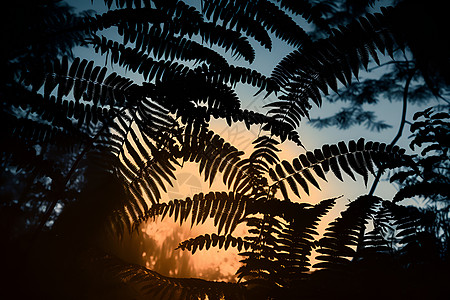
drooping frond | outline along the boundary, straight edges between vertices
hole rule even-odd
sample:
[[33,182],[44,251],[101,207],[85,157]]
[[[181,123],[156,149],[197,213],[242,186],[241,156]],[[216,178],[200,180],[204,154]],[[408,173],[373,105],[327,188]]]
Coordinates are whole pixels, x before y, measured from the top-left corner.
[[442,155],[446,155],[449,147],[445,142],[447,138],[447,133],[450,127],[450,113],[442,111],[438,112],[434,112],[431,107],[425,110],[415,113],[413,117],[414,122],[411,126],[410,131],[414,133],[414,138],[410,144],[410,148],[414,150],[415,146],[421,147],[425,144],[431,144],[422,151],[421,155],[429,154],[430,151],[435,151]]
[[[387,27],[386,19],[391,9],[384,9],[382,13],[368,14],[365,18],[360,18],[347,26],[334,30],[332,35],[328,38],[316,42],[310,46],[304,49],[294,51],[289,54],[277,65],[272,74],[273,78],[282,86],[288,84],[290,80],[295,80],[295,76],[305,76],[310,74],[309,78],[316,87],[326,95],[329,87],[336,92],[337,80],[344,85],[350,84],[353,76],[358,77],[360,67],[367,68],[370,58],[378,62],[377,50],[383,54],[387,53],[392,56],[394,49],[394,39],[391,33]],[[320,74],[320,76],[313,76],[316,74]]]
[[360,242],[362,245],[361,250],[359,250],[357,256],[363,259],[372,259],[375,257],[382,255],[387,255],[392,254],[393,250],[391,246],[391,241],[384,237],[380,227],[376,227],[369,232],[365,234],[362,242]]
[[179,63],[165,60],[155,60],[148,55],[143,51],[139,51],[138,48],[125,47],[124,45],[105,38],[94,37],[91,42],[96,50],[96,51],[101,53],[102,55],[106,53],[110,54],[111,61],[132,71],[141,74],[146,81],[152,81],[154,80],[165,81],[177,76],[183,76],[190,71],[190,68]]
[[223,174],[224,183],[230,182],[229,175],[232,179],[238,170],[236,165],[240,160],[240,156],[244,153],[237,149],[218,135],[205,127],[197,123],[189,123],[185,129],[184,136],[181,142],[180,155],[184,161],[198,162],[199,166],[199,172],[204,174],[205,181],[209,180],[211,185],[218,171]]
[[449,183],[429,182],[420,182],[413,184],[407,185],[401,188],[395,195],[393,199],[394,202],[399,202],[405,199],[416,197],[422,197],[426,198],[431,197],[438,195],[442,196],[446,199],[450,199],[450,194]]
[[168,1],[167,0],[161,1],[154,1],[156,7],[161,13],[173,17],[172,21],[165,24],[163,30],[186,36],[199,35],[205,43],[212,45],[216,45],[222,48],[226,51],[230,51],[232,56],[238,58],[242,57],[251,63],[255,57],[255,52],[247,38],[236,31],[228,28],[215,22],[205,22],[200,12],[193,7],[188,5],[181,1],[172,0]]
[[413,138],[410,144],[410,148],[414,150],[417,147],[423,147],[420,156],[414,157],[414,165],[391,176],[390,181],[398,183],[402,185],[400,189],[394,197],[394,203],[407,198],[411,198],[416,196],[421,197],[427,200],[444,201],[450,197],[449,187],[450,181],[448,173],[450,152],[448,141],[450,125],[450,116],[448,112],[435,112],[430,108],[423,111],[416,113],[413,118],[415,120],[410,129],[413,134]]
[[106,6],[110,9],[115,6],[117,8],[126,8],[130,9],[132,8],[151,7],[151,0],[103,0]]
[[307,207],[290,211],[286,210],[285,215],[285,219],[290,213],[292,218],[279,236],[279,245],[280,245],[278,258],[281,264],[285,266],[282,276],[288,280],[296,280],[305,275],[310,269],[310,256],[312,251],[316,246],[316,240],[315,236],[319,235],[316,229],[320,220],[335,204],[336,198],[332,198],[320,202],[312,207]]
[[234,230],[244,214],[248,200],[247,196],[242,195],[231,192],[211,192],[206,194],[200,193],[193,196],[191,200],[190,196],[184,200],[175,199],[166,203],[154,204],[146,211],[143,220],[154,219],[160,215],[163,220],[166,216],[173,217],[175,222],[179,221],[180,225],[184,222],[190,220],[192,226],[204,223],[208,218],[214,218],[214,226],[218,228],[218,234],[220,235],[223,229],[224,234],[231,234]]
[[172,185],[172,180],[176,179],[174,165],[179,164],[171,150],[172,144],[176,142],[171,135],[174,134],[173,128],[175,123],[168,115],[163,113],[165,109],[147,99],[140,102],[137,108],[118,115],[111,127],[111,131],[104,134],[101,140],[97,141],[97,148],[101,149],[105,157],[111,157],[110,168],[120,178],[128,194],[128,201],[124,201],[124,209],[122,216],[129,215],[133,222],[137,222],[143,218],[150,205],[159,203],[162,192],[167,192],[166,185]]
[[28,73],[23,75],[22,79],[25,84],[32,85],[33,90],[39,90],[43,85],[45,98],[50,97],[53,91],[57,88],[56,96],[58,100],[69,95],[72,91],[75,101],[69,103],[69,109],[74,109],[75,104],[81,100],[89,102],[96,107],[99,103],[102,106],[107,105],[112,106],[124,104],[128,95],[135,85],[131,79],[120,76],[114,72],[106,76],[108,68],[95,66],[93,61],[89,61],[76,57],[69,67],[69,60],[67,56],[64,56],[61,61],[55,60],[53,65],[49,66],[41,73],[37,73],[32,70]]
[[204,65],[203,68],[198,68],[197,73],[201,74],[214,81],[221,81],[230,84],[234,86],[238,83],[242,83],[251,85],[251,86],[260,88],[260,90],[267,90],[271,92],[279,90],[278,88],[271,78],[268,78],[264,75],[257,71],[253,69],[237,66],[231,66],[213,66],[208,69],[206,69]]
[[367,223],[367,219],[375,212],[375,207],[381,200],[379,197],[365,195],[367,196],[361,196],[357,199],[349,204],[347,209],[341,213],[341,217],[330,223],[329,227],[327,228],[323,238],[318,241],[319,247],[316,251],[322,255],[316,257],[320,262],[314,265],[315,268],[337,269],[349,263],[351,259],[355,257],[356,253],[356,247],[363,242],[363,234]]
[[[316,42],[300,50],[296,50],[289,54],[277,65],[272,73],[272,77],[283,90],[283,95],[279,96],[279,100],[270,104],[271,109],[269,113],[279,119],[297,126],[302,117],[308,117],[308,112],[311,107],[310,100],[318,106],[322,103],[321,93],[328,94],[328,87],[337,93],[338,81],[344,85],[350,84],[353,76],[358,77],[360,67],[367,68],[371,56],[378,63],[377,50],[383,54],[386,52],[392,55],[393,51],[394,38],[386,27],[386,17],[381,14],[369,14],[365,18],[361,18],[347,26],[334,31],[331,37]],[[383,12],[388,15],[388,10]]]
[[[216,21],[220,19],[225,27],[232,29],[234,28],[238,31],[242,31],[248,36],[254,38],[262,46],[268,49],[272,49],[272,42],[268,33],[261,24],[249,16],[243,13],[242,9],[240,9],[242,5],[238,3],[227,2],[219,3],[214,3],[214,1],[206,1],[203,7],[203,11],[207,17]],[[222,11],[218,6],[223,4]],[[228,11],[232,11],[235,13],[225,13]]]
[[[167,16],[159,14],[159,11],[149,6],[133,9],[118,9],[108,10],[107,12],[100,15],[91,16],[86,18],[84,23],[82,26],[86,28],[86,30],[94,33],[114,26],[118,26],[119,34],[124,33],[122,28],[130,26],[129,29],[135,29],[132,25],[136,26],[141,23],[159,24],[167,20]],[[130,31],[131,37],[134,42],[136,31]],[[129,39],[125,39],[125,44],[131,40]]]
[[[315,247],[314,235],[317,235],[316,229],[319,221],[334,204],[336,198],[321,201],[315,205],[275,200],[258,200],[248,205],[247,211],[249,215],[242,220],[249,226],[249,236],[244,237],[243,241],[249,243],[249,250],[238,254],[246,258],[242,260],[244,264],[237,272],[239,278],[245,278],[247,282],[257,282],[262,280],[267,284],[274,284],[288,288],[290,282],[306,275],[310,265],[309,261],[311,252]],[[262,218],[257,214],[263,214]]]
[[191,39],[193,35],[199,35],[204,43],[221,47],[238,57],[242,57],[250,62],[254,60],[255,53],[248,40],[237,32],[227,29],[222,26],[204,21],[200,13],[194,8],[180,1],[158,1],[156,8],[151,8],[149,4],[142,8],[109,10],[104,14],[89,18],[86,27],[94,33],[106,28],[117,27],[118,34],[123,37],[123,45],[133,42],[135,51],[142,51],[148,54],[152,53],[157,59],[163,56],[167,59],[169,58],[203,60],[223,63],[224,59],[217,53]]
[[424,214],[420,212],[418,208],[411,206],[402,206],[389,202],[384,202],[383,208],[389,216],[390,214],[392,227],[395,231],[392,236],[392,240],[395,244],[395,246],[401,248],[410,244],[416,241],[418,237],[418,233],[422,230],[421,226],[423,225]]
[[307,22],[315,24],[319,28],[323,30],[329,30],[329,26],[323,17],[324,12],[320,5],[327,6],[322,3],[312,3],[306,0],[275,0],[279,2],[281,7],[291,12],[304,18]]
[[[91,29],[101,29],[116,26],[119,34],[123,37],[123,45],[134,43],[134,49],[150,54],[155,58],[176,59],[184,60],[205,61],[219,65],[226,63],[225,59],[219,54],[202,44],[218,45],[226,50],[231,50],[236,56],[241,56],[250,61],[254,59],[254,52],[247,40],[243,38],[237,33],[220,26],[205,22],[199,12],[180,1],[175,7],[171,7],[170,1],[164,1],[156,8],[125,9],[108,12],[91,20]],[[203,44],[191,39],[193,35],[201,35]]]
[[[276,147],[280,143],[274,139],[267,136],[262,136],[251,142],[255,145],[254,150],[249,158],[256,161],[257,160],[264,161],[270,165],[276,164],[280,160],[276,152],[281,151]],[[263,165],[264,167],[259,170],[266,172],[268,171],[268,165]]]
[[227,183],[228,187],[232,187],[234,191],[242,193],[250,192],[256,201],[261,197],[266,197],[267,191],[263,188],[267,183],[267,179],[262,175],[266,174],[270,166],[279,161],[279,159],[276,152],[280,151],[275,147],[280,143],[272,138],[265,136],[260,136],[251,144],[254,144],[254,150],[249,158],[242,159],[236,163],[236,171],[229,174],[225,174],[224,178],[224,183]]
[[405,151],[397,146],[392,146],[377,142],[365,142],[363,137],[356,142],[352,140],[346,145],[343,141],[332,145],[324,144],[321,149],[317,149],[302,154],[291,163],[284,160],[269,170],[269,175],[274,182],[271,186],[278,186],[283,194],[285,199],[290,199],[287,190],[286,181],[294,194],[300,197],[299,187],[309,195],[309,189],[311,184],[319,189],[321,188],[315,176],[327,181],[325,174],[331,170],[338,179],[343,181],[342,171],[356,181],[354,172],[362,176],[367,185],[368,173],[374,174],[374,166],[380,169],[397,167],[402,160],[406,161],[406,156],[403,155]]
[[228,110],[224,107],[223,109],[211,109],[207,110],[210,111],[212,116],[216,118],[224,118],[229,126],[234,122],[243,122],[248,130],[251,125],[261,125],[263,130],[270,132],[274,136],[279,137],[281,141],[289,140],[297,144],[298,146],[303,147],[298,131],[285,122],[282,122],[264,114],[253,111],[246,109],[236,109]]
[[138,265],[126,263],[115,257],[95,250],[91,250],[85,255],[83,267],[85,272],[90,275],[100,288],[105,287],[110,288],[116,286],[120,286],[122,291],[131,290],[134,292],[134,296],[145,299],[153,299],[157,300],[168,299],[180,300],[197,299],[213,299],[217,300],[222,299],[240,300],[244,298],[245,289],[241,284],[221,282],[215,282],[191,278],[172,278],[161,275],[144,267]]
[[[308,35],[294,20],[275,4],[267,0],[251,1],[244,1],[240,0],[233,3],[226,1],[220,1],[209,0],[204,2],[203,11],[208,19],[212,19],[215,23],[218,19],[232,28],[237,24],[238,28],[257,39],[263,46],[270,46],[267,37],[261,38],[254,33],[261,31],[253,29],[259,23],[261,27],[270,32],[280,39],[295,47],[300,47],[310,42]],[[226,13],[231,11],[234,13]]]
[[276,237],[280,234],[283,227],[283,222],[273,216],[266,214],[263,218],[250,216],[242,220],[250,227],[249,232],[250,236],[244,237],[244,241],[249,241],[251,245],[248,251],[238,253],[245,258],[240,261],[244,264],[236,271],[238,278],[245,278],[248,283],[263,281],[270,285],[283,285],[284,279],[276,274],[280,273],[283,267],[275,258],[277,257],[278,241]]
[[206,251],[212,247],[216,247],[219,249],[223,249],[227,250],[230,246],[237,248],[239,252],[243,249],[247,250],[251,247],[251,243],[247,241],[240,237],[235,237],[230,234],[226,235],[218,235],[214,233],[211,235],[207,234],[186,240],[180,243],[176,249],[186,250],[191,251],[193,255],[197,250],[202,250],[204,247]]

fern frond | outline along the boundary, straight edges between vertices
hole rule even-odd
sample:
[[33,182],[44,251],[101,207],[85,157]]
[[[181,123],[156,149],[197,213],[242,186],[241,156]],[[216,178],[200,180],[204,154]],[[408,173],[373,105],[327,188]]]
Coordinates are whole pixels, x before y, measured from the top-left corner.
[[[85,101],[90,102],[92,106],[83,111],[95,112],[103,109],[105,105],[112,106],[124,104],[130,92],[135,86],[132,80],[118,75],[114,72],[106,76],[107,71],[106,67],[101,68],[97,66],[95,68],[93,62],[85,59],[75,58],[69,67],[69,61],[67,56],[64,56],[61,62],[55,60],[53,65],[47,67],[44,74],[39,75],[46,79],[32,85],[33,89],[38,90],[44,85],[44,98],[49,99],[53,91],[57,88],[56,96],[57,102],[62,102],[62,98],[68,96],[70,92],[73,92],[74,102],[70,101],[69,109],[77,111],[75,106],[80,105],[79,101],[82,99]],[[24,74],[23,79],[26,84],[32,82],[27,82],[27,76],[35,76],[33,69],[28,73]],[[87,113],[80,114],[84,117]]]
[[308,111],[312,106],[309,101],[312,100],[317,106],[321,106],[321,92],[328,95],[328,86],[337,93],[338,81],[343,85],[347,85],[351,83],[352,76],[358,77],[360,67],[367,68],[370,56],[377,62],[379,61],[376,52],[392,54],[393,37],[388,28],[386,19],[390,12],[386,11],[385,15],[379,14],[373,14],[355,21],[346,27],[342,27],[338,30],[334,30],[332,36],[326,39],[318,41],[306,46],[301,50],[296,50],[286,56],[274,69],[272,77],[279,86],[283,88],[283,95],[270,106],[275,107],[268,112],[281,120],[296,125],[302,117],[308,117]]
[[116,41],[108,40],[104,37],[100,38],[98,37],[94,37],[91,42],[95,45],[94,49],[101,54],[109,53],[112,62],[142,75],[146,81],[151,81],[155,80],[164,81],[172,78],[176,76],[181,76],[190,71],[190,68],[179,63],[162,60],[161,61],[155,60],[142,51],[140,51],[136,48],[126,47],[122,44],[120,44]]
[[199,67],[195,70],[197,74],[205,76],[211,80],[230,84],[234,86],[238,83],[242,83],[252,85],[253,87],[257,87],[261,90],[267,90],[271,92],[278,91],[278,87],[271,78],[268,78],[264,75],[257,71],[253,69],[238,66],[228,65],[222,66],[212,66],[208,68],[204,66]]
[[[123,33],[122,30],[123,26],[130,26],[145,23],[159,24],[167,20],[167,16],[161,15],[158,10],[150,7],[150,5],[146,5],[145,7],[137,7],[133,9],[124,8],[112,9],[108,10],[107,12],[100,15],[91,16],[86,18],[85,22],[82,26],[92,33],[116,26],[118,27],[119,34]],[[130,40],[130,38],[126,38],[125,43]],[[132,39],[137,38],[134,35]]]
[[211,235],[207,234],[203,235],[183,241],[178,245],[176,249],[186,250],[191,251],[193,255],[197,250],[202,250],[204,247],[206,251],[212,247],[216,247],[227,250],[230,246],[235,247],[240,251],[243,249],[248,250],[251,245],[249,242],[245,241],[240,237],[235,237],[230,234],[226,235],[217,235],[214,233]]
[[[269,174],[274,183],[270,186],[278,186],[285,191],[284,181],[287,181],[293,192],[300,198],[298,186],[309,195],[309,184],[311,184],[320,190],[320,186],[313,173],[318,177],[326,181],[326,174],[331,169],[334,174],[339,180],[343,181],[341,170],[355,180],[354,172],[362,176],[367,185],[368,173],[374,174],[374,165],[381,169],[398,167],[401,160],[408,161],[404,155],[405,150],[398,147],[387,146],[384,144],[369,142],[365,142],[362,137],[358,142],[350,141],[347,146],[344,142],[340,142],[336,145],[324,145],[322,149],[318,149],[302,154],[291,163],[284,161],[269,170]],[[289,199],[287,192],[284,192],[285,199]]]
[[[310,264],[309,260],[312,251],[315,247],[315,240],[314,236],[318,234],[316,230],[319,221],[334,205],[337,198],[323,200],[312,207],[306,207],[302,209],[285,209],[284,214],[284,218],[289,221],[286,227],[279,236],[280,251],[279,260],[281,264],[285,266],[284,277],[292,279],[298,278],[305,275],[309,270]],[[284,205],[288,207],[291,205]],[[282,252],[284,249],[285,253]]]
[[216,45],[224,49],[226,52],[230,51],[232,56],[242,57],[251,63],[255,57],[255,52],[248,40],[238,32],[216,23],[205,22],[200,12],[193,7],[188,5],[181,1],[154,1],[156,8],[161,11],[161,14],[174,17],[171,22],[164,23],[163,30],[169,32],[173,35],[190,36],[197,34],[201,37],[203,42],[212,45]]
[[212,282],[200,279],[188,278],[173,278],[164,276],[141,266],[132,264],[126,263],[114,256],[103,253],[99,251],[92,250],[84,255],[83,266],[100,286],[103,284],[109,287],[117,285],[124,290],[129,289],[134,291],[134,295],[142,298],[161,299],[176,299],[180,300],[195,299],[225,299],[238,300],[243,299],[245,292],[245,288],[242,284],[219,282]]
[[393,199],[394,203],[396,203],[406,199],[419,196],[420,197],[427,197],[435,195],[440,195],[448,199],[450,198],[450,192],[448,183],[431,182],[420,182],[413,184],[404,186],[396,193]]
[[193,196],[191,200],[190,196],[184,200],[175,199],[166,203],[154,204],[146,211],[143,220],[154,219],[160,215],[163,220],[166,216],[173,217],[175,222],[180,222],[180,225],[190,217],[191,222],[191,226],[205,223],[207,218],[214,218],[214,224],[218,229],[219,236],[223,230],[225,235],[232,233],[238,224],[245,212],[248,200],[247,196],[238,194],[231,192],[211,192],[207,194],[200,193]]
[[[239,3],[225,2],[214,3],[213,1],[206,1],[203,6],[203,12],[208,19],[211,19],[215,22],[220,19],[223,25],[231,29],[244,32],[248,36],[254,38],[262,46],[270,50],[272,47],[272,42],[267,32],[261,24],[243,12],[241,8],[242,4]],[[233,10],[233,13],[225,13]]]
[[379,229],[380,228],[375,228],[375,229],[365,234],[363,244],[362,250],[357,254],[364,259],[371,255],[390,253],[392,249],[389,244],[389,242],[383,236]]
[[[203,110],[193,106],[186,106],[186,109],[180,113],[185,121],[193,118],[192,115],[189,119],[188,113],[193,109],[197,111],[196,115],[200,115],[201,117],[196,119],[208,121],[211,116],[215,118],[224,118],[229,126],[235,122],[243,122],[248,130],[251,125],[262,125],[262,129],[269,132],[273,135],[279,137],[281,141],[285,141],[287,139],[303,147],[298,132],[289,125],[264,114],[245,109],[241,109],[235,106],[230,108],[229,103],[239,103],[238,98],[235,102],[235,97],[224,95],[224,98],[220,100],[221,105],[216,108],[210,108]],[[211,91],[212,99],[217,92],[217,88],[215,89],[211,86],[214,90]],[[210,91],[208,84],[206,82],[206,88],[204,91]]]
[[272,216],[266,214],[263,218],[248,216],[242,220],[250,227],[249,232],[252,235],[244,237],[244,241],[247,241],[251,244],[248,251],[239,253],[240,256],[246,257],[241,261],[243,264],[236,273],[239,278],[245,278],[248,283],[257,282],[263,280],[270,284],[283,285],[284,280],[277,275],[283,267],[275,258],[277,257],[277,249],[279,249],[278,241],[277,237],[283,228],[283,222]]
[[200,126],[197,122],[192,125],[191,123],[186,126],[183,140],[180,141],[182,146],[180,150],[183,160],[199,163],[199,172],[204,174],[205,178],[205,182],[208,178],[211,184],[218,172],[223,173],[223,181],[230,186],[236,172],[237,172],[236,165],[240,160],[240,156],[244,153],[225,141],[220,136],[215,134],[204,126]]
[[[138,139],[137,144],[133,145],[127,137],[121,148],[119,159],[122,162],[117,170],[122,173],[123,178],[128,178],[127,182],[129,187],[132,187],[137,197],[144,196],[150,200],[152,204],[158,203],[161,196],[160,188],[166,192],[166,184],[172,185],[171,179],[175,179],[174,171],[175,169],[171,161],[171,155],[164,150],[158,150],[148,139],[144,138],[144,146]],[[142,218],[146,209],[139,214]],[[145,201],[142,197],[140,202]],[[131,128],[130,132],[134,131]],[[137,148],[135,145],[139,145]]]
[[[286,13],[273,3],[269,1],[236,1],[231,5],[224,1],[216,1],[210,0],[204,2],[203,11],[206,17],[215,21],[220,20],[227,24],[236,24],[236,26],[245,26],[246,31],[257,24],[248,20],[253,20],[260,24],[264,28],[282,40],[295,47],[299,47],[310,42],[308,35]],[[225,11],[233,10],[233,14],[226,14]],[[260,43],[268,44],[263,39]]]
[[375,207],[381,200],[379,197],[365,195],[367,196],[361,196],[357,199],[349,204],[347,209],[341,213],[341,216],[331,223],[324,234],[324,237],[318,241],[320,248],[316,251],[321,254],[317,258],[320,262],[314,265],[315,268],[337,269],[349,263],[351,258],[355,257],[356,253],[356,248],[362,241],[361,233],[366,226],[367,220],[375,211]]
[[[115,118],[108,131],[103,132],[95,143],[96,148],[103,154],[107,163],[104,167],[106,171],[114,173],[120,180],[127,194],[127,199],[122,203],[123,207],[114,213],[119,221],[121,217],[125,217],[117,227],[124,228],[131,223],[130,230],[136,228],[135,224],[140,223],[149,209],[150,205],[159,203],[163,191],[167,193],[166,185],[172,185],[172,181],[175,177],[175,169],[174,164],[179,164],[176,158],[177,153],[173,146],[176,142],[173,136],[177,122],[173,120],[164,108],[149,99],[144,99],[133,109],[123,109]],[[95,163],[101,163],[102,159]]]
[[314,206],[309,204],[284,201],[262,199],[249,203],[247,210],[248,214],[243,220],[249,227],[249,236],[244,237],[244,242],[249,241],[249,250],[238,254],[246,258],[241,262],[245,263],[237,272],[239,278],[244,278],[249,282],[256,283],[262,280],[266,284],[274,283],[279,286],[288,287],[291,281],[305,276],[309,268],[309,262],[311,251],[315,248],[314,237],[319,220],[331,209],[335,202],[336,198],[321,201]]
[[313,4],[308,1],[304,0],[277,0],[280,4],[281,8],[285,9],[291,12],[304,18],[308,23],[312,23],[321,29],[328,31],[329,26],[322,16],[323,12],[321,11],[320,4]]
[[388,202],[384,202],[383,208],[391,219],[391,226],[395,231],[391,239],[392,239],[396,246],[401,248],[417,240],[418,234],[422,229],[421,227],[423,224],[424,215],[420,211],[418,208],[411,206],[402,206],[392,203]]
[[[125,45],[129,40],[135,43],[134,49],[141,51],[148,54],[152,54],[154,58],[158,59],[173,60],[193,61],[196,63],[201,62],[205,62],[212,65],[222,66],[226,66],[227,62],[223,56],[207,47],[197,42],[181,37],[174,37],[171,32],[162,30],[158,24],[150,27],[145,23],[128,23],[120,23],[118,27],[119,34],[123,36]],[[101,40],[97,37],[91,42],[98,44]]]

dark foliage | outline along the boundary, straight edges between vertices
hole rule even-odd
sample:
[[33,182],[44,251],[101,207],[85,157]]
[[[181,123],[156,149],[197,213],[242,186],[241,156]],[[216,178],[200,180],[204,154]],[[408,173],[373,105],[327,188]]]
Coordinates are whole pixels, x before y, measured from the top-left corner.
[[[215,0],[201,1],[200,9],[178,0],[105,0],[106,14],[74,16],[68,7],[56,1],[28,1],[24,7],[5,11],[4,24],[15,22],[8,34],[11,45],[2,50],[1,115],[1,228],[7,242],[1,253],[5,259],[8,289],[20,297],[94,299],[102,298],[141,299],[290,299],[301,296],[307,299],[380,297],[381,292],[369,293],[378,285],[395,289],[390,298],[442,296],[443,288],[432,289],[432,280],[444,284],[449,277],[436,273],[448,267],[448,124],[448,108],[433,112],[430,108],[414,117],[412,147],[424,147],[419,156],[409,155],[394,143],[368,142],[361,138],[304,151],[290,162],[279,157],[280,144],[288,139],[302,147],[297,128],[314,104],[320,107],[323,95],[346,87],[343,97],[358,104],[342,127],[354,120],[376,129],[384,126],[362,110],[361,104],[377,102],[380,94],[402,91],[404,102],[411,81],[421,78],[414,90],[417,99],[433,94],[440,96],[448,82],[448,41],[436,42],[427,33],[441,34],[447,23],[441,2],[402,1],[377,13],[365,13],[373,1],[342,1],[335,5],[325,1],[229,1]],[[208,233],[180,242],[176,251],[197,251],[235,247],[242,258],[236,283],[212,282],[200,279],[166,277],[139,265],[129,264],[109,253],[106,241],[111,236],[117,240],[127,232],[135,235],[141,224],[168,217],[195,227],[211,217],[218,233]],[[298,202],[313,187],[320,189],[331,174],[341,181],[361,175],[366,185],[370,176],[394,169],[399,171],[390,178],[402,186],[392,201],[365,194],[352,201],[321,235],[318,225],[341,197],[322,200],[315,204]],[[198,164],[200,176],[211,185],[220,177],[228,190],[221,192],[208,191],[183,199],[162,200],[167,188],[177,180],[177,172],[186,162]],[[257,124],[261,130],[250,151],[242,151],[208,128],[211,118],[223,119],[229,124],[242,121],[247,128]],[[273,36],[296,49],[279,62],[269,77],[252,66],[256,53],[251,40],[270,50]],[[413,60],[396,64],[396,71],[377,81],[351,82],[373,60],[380,65],[380,56],[397,57],[399,50],[409,54]],[[257,88],[259,94],[278,96],[266,114],[242,108],[236,84]],[[116,70],[70,54],[74,45],[88,45]],[[431,205],[420,207],[402,205],[398,202],[417,196],[424,197]],[[317,30],[310,35],[294,20],[300,16]],[[232,235],[239,224],[249,231],[243,236]],[[16,20],[7,14],[23,10],[24,16]],[[232,59],[243,59],[249,67],[234,65]],[[24,282],[32,282],[29,290],[23,289]],[[405,80],[405,88],[399,89],[399,81]],[[369,84],[377,85],[378,89],[368,89]]]

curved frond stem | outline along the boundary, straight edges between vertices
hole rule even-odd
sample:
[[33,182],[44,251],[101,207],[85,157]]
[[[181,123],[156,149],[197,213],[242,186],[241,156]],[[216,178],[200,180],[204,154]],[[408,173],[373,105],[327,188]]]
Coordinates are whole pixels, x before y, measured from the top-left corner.
[[[398,131],[396,135],[391,142],[390,145],[394,146],[400,138],[402,136],[405,123],[406,123],[406,113],[407,109],[408,93],[409,87],[416,70],[417,69],[411,69],[409,75],[406,80],[404,89],[403,93],[403,97],[402,112],[401,119]],[[375,192],[377,186],[384,170],[383,169],[379,169],[373,183],[369,192],[369,195],[372,196]]]

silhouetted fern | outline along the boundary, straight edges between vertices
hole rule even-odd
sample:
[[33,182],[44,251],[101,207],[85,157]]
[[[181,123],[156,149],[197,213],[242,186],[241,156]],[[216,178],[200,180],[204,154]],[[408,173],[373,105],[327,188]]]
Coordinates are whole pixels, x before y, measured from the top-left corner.
[[[302,188],[305,193],[309,194],[309,183],[320,189],[319,184],[310,169],[312,169],[317,176],[326,181],[325,174],[331,170],[338,179],[343,181],[341,169],[355,181],[354,171],[363,177],[366,184],[368,179],[368,172],[374,174],[374,166],[383,169],[389,165],[393,167],[400,165],[399,160],[404,152],[397,146],[387,146],[383,143],[373,142],[366,142],[361,138],[356,142],[351,140],[347,146],[344,142],[340,142],[336,145],[323,145],[322,149],[318,149],[302,154],[291,163],[283,161],[269,170],[269,174],[275,185],[279,187],[285,199],[289,199],[285,182],[286,180],[293,192],[300,198],[298,186]],[[405,163],[408,163],[405,156]]]
[[173,217],[175,222],[179,221],[180,225],[190,219],[191,223],[191,227],[195,225],[202,224],[209,218],[214,218],[214,224],[218,229],[218,234],[220,234],[223,228],[225,234],[233,232],[239,222],[245,211],[246,206],[248,202],[248,197],[238,194],[222,192],[211,192],[206,194],[195,194],[192,198],[188,198],[184,200],[175,199],[166,203],[154,204],[151,208],[147,210],[144,220],[150,219],[154,219],[160,216],[162,221],[166,216]]
[[331,222],[324,235],[318,242],[320,248],[316,251],[322,255],[316,256],[316,260],[322,261],[314,265],[315,268],[323,268],[330,269],[339,268],[347,265],[356,254],[356,246],[363,242],[361,234],[365,227],[370,216],[375,212],[374,208],[381,199],[373,196],[362,196],[349,204],[348,208],[335,221]]
[[[29,43],[22,40],[20,34],[7,36],[14,49],[3,50],[2,66],[5,70],[1,83],[2,108],[0,114],[2,121],[0,160],[3,178],[12,174],[17,184],[27,171],[27,186],[19,197],[14,194],[8,204],[23,212],[32,208],[36,214],[24,222],[37,234],[45,232],[50,246],[66,244],[67,270],[93,275],[100,288],[120,287],[132,292],[135,298],[170,299],[274,299],[294,295],[312,278],[370,264],[370,255],[387,257],[405,270],[411,261],[420,265],[432,258],[448,256],[447,221],[437,220],[444,214],[431,214],[412,207],[399,206],[396,202],[414,196],[424,196],[440,203],[448,202],[448,113],[425,111],[415,116],[426,118],[410,126],[415,135],[411,147],[426,145],[420,157],[408,156],[400,147],[361,140],[327,145],[301,154],[291,162],[279,158],[280,143],[288,139],[303,147],[297,129],[314,104],[320,107],[323,94],[348,86],[370,62],[380,63],[379,54],[393,56],[399,50],[411,51],[424,80],[436,95],[443,84],[437,75],[448,76],[448,44],[435,51],[440,60],[426,59],[421,53],[432,53],[419,43],[427,40],[414,26],[422,16],[418,2],[405,1],[391,8],[381,8],[379,13],[368,14],[344,26],[333,27],[333,3],[280,0],[223,1],[217,0],[200,1],[200,9],[178,0],[104,0],[108,13],[76,19],[64,13],[37,25],[59,28],[36,35]],[[209,282],[201,279],[169,278],[140,266],[125,263],[104,252],[79,250],[95,245],[104,246],[100,228],[107,223],[120,238],[125,230],[138,231],[139,225],[159,218],[170,217],[181,225],[186,222],[196,226],[211,218],[218,233],[207,233],[180,242],[177,249],[195,252],[213,247],[222,249],[237,248],[243,265],[237,270],[238,283]],[[318,224],[339,198],[332,198],[313,204],[293,202],[304,192],[308,195],[312,185],[320,189],[330,170],[342,182],[344,173],[354,180],[359,174],[367,185],[369,174],[403,166],[391,179],[404,185],[391,202],[371,195],[358,197],[328,227],[323,237],[318,239]],[[199,193],[185,199],[161,200],[186,162],[197,163],[201,177],[211,185],[220,176],[228,191]],[[208,128],[211,118],[223,119],[229,124],[242,121],[249,130],[252,125],[260,125],[259,133],[247,155]],[[272,49],[271,34],[296,49],[279,61],[269,78],[251,65],[234,65],[232,59],[244,58],[246,64],[255,61],[256,52],[249,37],[267,49]],[[112,72],[86,59],[72,58],[67,48],[78,43],[62,40],[61,45],[50,43],[46,52],[45,43],[67,35],[80,39],[119,70]],[[273,93],[278,97],[265,114],[242,108],[236,89],[238,84],[249,86],[268,96]],[[301,17],[323,31],[324,38],[316,41],[288,13]],[[76,272],[76,280],[56,278],[51,288],[81,283]],[[123,75],[121,71],[132,71],[144,81],[141,85]],[[322,269],[310,276],[312,258],[315,251],[319,254],[316,268]],[[246,226],[248,232],[242,236],[232,235],[238,225]],[[358,4],[345,2],[351,8],[366,8],[373,0]],[[443,16],[427,9],[423,16]],[[105,32],[117,29],[118,39]],[[60,203],[63,213],[53,213]],[[22,200],[33,192],[34,199]],[[447,24],[438,18],[438,26]],[[86,292],[76,290],[75,297]]]
[[144,297],[149,297],[152,299],[179,299],[179,300],[200,298],[217,299],[242,299],[243,295],[245,291],[242,285],[234,283],[218,282],[214,282],[193,278],[173,278],[164,276],[148,269],[138,265],[125,263],[116,257],[101,252],[97,250],[90,250],[85,254],[84,267],[95,278],[94,280],[100,286],[105,283],[100,279],[105,279],[111,284],[123,285],[137,292]]

